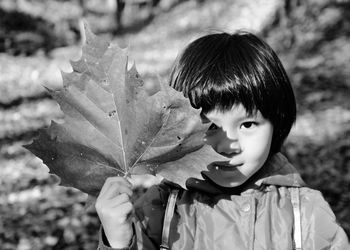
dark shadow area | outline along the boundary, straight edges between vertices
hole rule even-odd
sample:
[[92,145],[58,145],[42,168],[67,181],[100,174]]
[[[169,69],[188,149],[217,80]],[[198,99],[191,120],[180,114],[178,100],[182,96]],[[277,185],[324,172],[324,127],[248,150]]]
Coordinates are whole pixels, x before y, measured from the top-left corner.
[[24,55],[28,56],[33,54],[40,50],[44,51],[47,55],[54,48],[65,46],[69,44],[68,34],[57,34],[57,26],[40,17],[35,17],[28,14],[17,11],[7,11],[0,8],[0,52],[5,52],[12,55]]
[[140,20],[138,20],[132,23],[132,25],[124,26],[122,26],[112,32],[114,36],[119,36],[127,34],[134,34],[139,32],[150,24],[153,20],[155,16],[153,15],[149,15],[146,19]]
[[[170,12],[179,5],[190,0],[177,0],[169,1],[169,5],[165,8],[158,7],[161,0],[157,0],[149,1],[145,0],[138,3],[139,12],[146,9],[148,10],[148,14],[144,17],[138,17],[136,12],[133,20],[130,24],[123,25],[123,21],[124,13],[118,11],[118,6],[120,4],[123,11],[125,7],[125,3],[122,4],[118,2],[124,2],[122,1],[117,1],[118,5],[117,5],[117,10],[115,14],[115,20],[116,26],[112,33],[116,36],[128,34],[133,34],[137,33],[151,24],[154,19],[157,15],[169,13]],[[196,0],[198,5],[203,4],[206,0]]]

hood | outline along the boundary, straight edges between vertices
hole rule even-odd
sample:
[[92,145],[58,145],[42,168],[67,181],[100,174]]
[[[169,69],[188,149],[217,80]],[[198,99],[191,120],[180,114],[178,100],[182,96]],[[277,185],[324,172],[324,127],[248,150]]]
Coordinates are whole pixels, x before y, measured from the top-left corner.
[[247,190],[252,189],[257,189],[264,185],[271,185],[293,187],[297,187],[306,186],[300,175],[295,168],[281,153],[277,153],[270,157],[259,171],[252,176],[250,179],[243,184],[237,187],[229,188],[222,187],[213,182],[211,179],[204,175],[203,176],[204,180],[201,180],[193,178],[189,178],[186,183],[186,187],[190,190],[195,190],[211,194],[239,194]]

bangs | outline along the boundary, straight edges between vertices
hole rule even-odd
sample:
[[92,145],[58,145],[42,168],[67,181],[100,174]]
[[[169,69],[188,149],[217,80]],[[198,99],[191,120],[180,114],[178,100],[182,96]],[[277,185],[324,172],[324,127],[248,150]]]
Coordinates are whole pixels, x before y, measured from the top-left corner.
[[197,85],[192,89],[188,91],[188,96],[193,107],[198,108],[202,108],[202,113],[207,113],[216,110],[222,112],[226,111],[231,110],[233,106],[241,104],[243,105],[249,115],[254,114],[258,110],[260,110],[261,102],[257,92],[248,85],[242,84],[233,83],[226,81],[219,84],[215,81],[213,82],[207,82],[203,85],[202,83]]
[[246,43],[241,41],[240,37],[223,34],[222,40],[218,38],[217,35],[209,36],[211,47],[200,39],[193,45],[189,46],[180,59],[173,71],[171,85],[176,89],[183,92],[185,96],[189,98],[192,106],[195,108],[201,108],[204,113],[214,110],[225,111],[230,110],[234,105],[241,104],[244,106],[248,114],[252,114],[258,110],[265,116],[268,116],[272,93],[271,88],[275,86],[273,77],[267,65],[269,64],[262,55]]
[[[196,108],[201,108],[204,113],[210,112],[215,109],[222,111],[230,110],[235,105],[242,104],[246,110],[248,114],[252,114],[259,110],[265,118],[269,117],[272,102],[276,99],[275,93],[276,81],[267,66],[269,63],[258,55],[254,54],[253,51],[236,42],[234,46],[228,46],[217,55],[210,65],[207,65],[199,70],[191,72],[191,80],[193,84],[187,85],[187,89],[185,92],[188,96],[192,105]],[[188,80],[188,74],[183,78]]]

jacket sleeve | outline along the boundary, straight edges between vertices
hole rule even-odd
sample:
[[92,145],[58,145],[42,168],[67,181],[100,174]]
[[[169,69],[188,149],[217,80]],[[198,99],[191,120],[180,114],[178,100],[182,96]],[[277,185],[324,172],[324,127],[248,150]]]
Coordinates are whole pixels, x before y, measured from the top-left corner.
[[99,242],[97,250],[137,250],[136,238],[134,234],[133,238],[132,236],[132,240],[129,247],[127,248],[118,248],[118,249],[110,247],[107,239],[104,233],[102,226],[101,227],[99,231]]
[[160,185],[156,185],[149,188],[146,193],[142,196],[135,202],[134,209],[134,222],[133,220],[134,234],[131,244],[130,244],[129,248],[123,249],[115,249],[108,246],[108,242],[103,232],[102,227],[99,233],[99,241],[98,250],[124,250],[128,249],[133,250],[154,250],[159,248],[161,242],[161,238],[164,215],[166,207],[168,195],[169,195],[170,187],[166,185],[161,183]]
[[345,250],[350,250],[350,244],[347,235],[341,226],[337,223],[336,218],[328,203],[325,200],[321,193],[318,191],[306,188],[302,188],[301,197],[302,232],[303,246],[302,244],[303,249],[317,250],[318,249]]

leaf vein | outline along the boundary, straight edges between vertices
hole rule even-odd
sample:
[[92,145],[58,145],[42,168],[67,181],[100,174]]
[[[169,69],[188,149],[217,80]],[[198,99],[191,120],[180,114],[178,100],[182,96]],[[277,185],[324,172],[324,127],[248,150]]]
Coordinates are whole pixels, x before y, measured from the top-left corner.
[[[163,122],[161,127],[153,138],[151,142],[146,148],[143,153],[139,156],[133,164],[131,168],[130,169],[134,167],[139,161],[142,157],[150,148],[161,131],[162,131],[170,116],[170,112],[169,112],[166,117],[165,122]],[[126,173],[129,174],[129,171]]]

